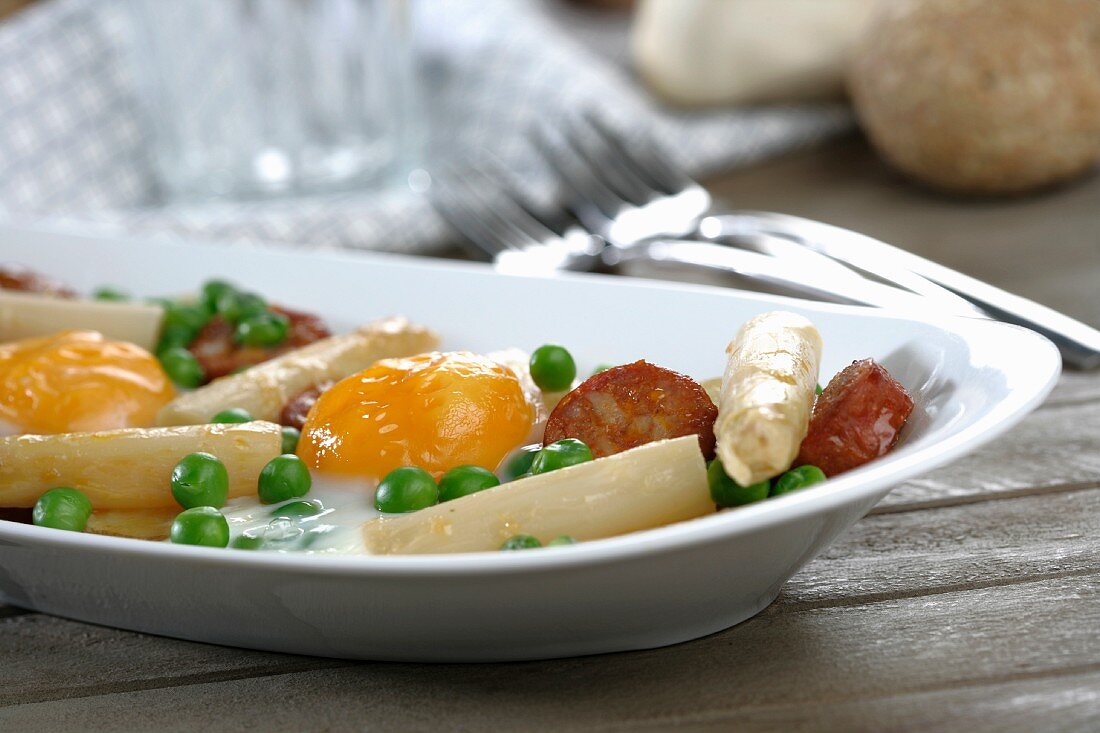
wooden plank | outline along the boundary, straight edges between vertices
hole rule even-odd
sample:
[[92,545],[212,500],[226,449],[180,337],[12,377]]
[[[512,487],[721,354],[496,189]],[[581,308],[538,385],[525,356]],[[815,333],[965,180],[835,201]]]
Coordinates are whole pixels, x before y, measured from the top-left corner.
[[1050,678],[1031,679],[861,700],[794,706],[787,705],[750,707],[715,714],[689,715],[667,719],[658,718],[600,727],[601,731],[671,729],[684,733],[702,733],[735,729],[740,732],[792,730],[839,731],[919,730],[928,731],[964,730],[968,733],[1032,733],[1043,730],[1047,733],[1095,731],[1100,728],[1100,671],[1087,671],[1080,674],[1060,675]]
[[[18,730],[48,724],[52,730],[142,729],[169,730],[260,726],[277,729],[381,729],[484,730],[523,729],[583,730],[617,725],[629,727],[653,721],[660,727],[707,719],[739,720],[746,710],[769,708],[768,715],[795,717],[804,708],[911,695],[923,695],[1100,672],[1098,573],[841,608],[814,608],[762,616],[700,641],[659,650],[539,663],[482,665],[371,664],[129,692],[13,706],[0,711],[0,728]],[[1073,690],[1072,678],[1054,689]],[[899,728],[910,727],[904,718],[893,718]],[[914,703],[915,716],[929,715]],[[1032,703],[1042,710],[1043,696]],[[870,720],[859,727],[875,729]]]
[[1044,409],[1088,402],[1100,401],[1100,373],[1094,372],[1074,372],[1068,371],[1063,373],[1058,383],[1048,398],[1039,409]]
[[1086,403],[1043,409],[1032,414],[1005,435],[970,454],[897,487],[873,511],[900,511],[979,500],[996,495],[1008,496],[1093,487],[1100,484],[1100,453],[1096,449],[1097,438],[1100,434],[1100,403]]
[[140,689],[190,683],[197,680],[225,679],[331,666],[337,661],[235,649],[174,640],[84,624],[44,615],[31,613],[0,619],[0,706],[21,702],[106,693],[117,690]]
[[778,601],[765,613],[784,613],[804,607],[843,606],[1051,578],[1100,572],[1100,538],[1095,534],[1096,519],[1100,514],[1100,489],[1017,498],[1010,500],[921,511],[873,515],[860,521],[787,583]]
[[0,619],[34,612],[12,606],[0,604]]

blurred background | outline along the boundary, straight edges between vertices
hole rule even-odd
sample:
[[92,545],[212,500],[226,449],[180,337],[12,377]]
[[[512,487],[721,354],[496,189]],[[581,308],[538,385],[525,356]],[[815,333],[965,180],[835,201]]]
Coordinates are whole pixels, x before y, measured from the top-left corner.
[[[561,183],[532,145],[533,134],[578,114],[597,115],[629,149],[657,148],[729,206],[786,211],[857,228],[1027,291],[1032,279],[1071,273],[1083,263],[1100,264],[1100,225],[1092,211],[1099,190],[1091,174],[1100,155],[1100,4],[1090,0],[324,0],[0,0],[0,219],[67,223],[100,231],[451,255],[460,237],[433,212],[423,193],[440,171],[461,180],[470,165],[489,158],[534,197],[553,198]],[[1083,305],[1068,296],[1053,304],[1097,322],[1095,298]],[[987,255],[997,244],[1015,252],[1000,271]]]

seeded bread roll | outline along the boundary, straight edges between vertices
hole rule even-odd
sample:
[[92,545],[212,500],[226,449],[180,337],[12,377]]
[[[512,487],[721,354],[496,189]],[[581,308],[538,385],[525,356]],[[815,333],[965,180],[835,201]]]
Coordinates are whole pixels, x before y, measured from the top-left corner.
[[952,192],[987,195],[1021,192],[1063,181],[1091,169],[1100,159],[1100,3],[1095,0],[897,0],[883,4],[883,12],[857,47],[848,77],[849,89],[863,127],[880,154],[900,170],[929,185]]

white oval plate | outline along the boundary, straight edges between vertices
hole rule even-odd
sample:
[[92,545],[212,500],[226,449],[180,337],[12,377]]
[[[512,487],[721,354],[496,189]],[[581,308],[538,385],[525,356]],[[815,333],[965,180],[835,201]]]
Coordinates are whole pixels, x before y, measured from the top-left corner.
[[0,521],[0,597],[7,603],[80,620],[187,639],[267,650],[374,660],[471,661],[536,659],[655,647],[707,635],[749,618],[772,602],[784,582],[900,482],[958,457],[1002,433],[1042,401],[1057,379],[1061,362],[1052,344],[1036,334],[1012,326],[969,319],[937,320],[704,287],[584,275],[547,279],[501,276],[485,266],[407,258],[116,240],[45,231],[1,230],[2,260],[25,263],[85,288],[112,283],[144,296],[187,292],[210,276],[228,277],[283,303],[317,311],[338,328],[349,328],[379,315],[403,314],[443,333],[446,347],[487,351],[515,345],[528,350],[547,342],[567,344],[587,370],[597,363],[645,359],[702,379],[722,373],[725,345],[742,322],[756,313],[781,307],[802,313],[815,322],[824,337],[823,381],[855,358],[874,357],[908,387],[917,404],[900,446],[887,457],[811,489],[669,527],[568,547],[526,552],[407,557],[333,557],[230,551],[80,534]]

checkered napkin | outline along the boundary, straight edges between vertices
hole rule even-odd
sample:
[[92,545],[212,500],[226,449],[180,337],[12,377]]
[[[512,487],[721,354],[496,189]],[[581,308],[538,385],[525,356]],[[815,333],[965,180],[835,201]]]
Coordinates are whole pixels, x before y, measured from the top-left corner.
[[[312,247],[339,247],[429,253],[453,238],[419,195],[404,188],[290,199],[209,203],[158,203],[149,150],[151,141],[135,101],[136,92],[125,49],[130,29],[123,4],[78,0],[47,0],[0,24],[0,218],[61,220],[106,231],[136,234],[166,233],[234,242],[277,241]],[[414,0],[426,119],[430,120],[425,161],[439,161],[476,148],[487,148],[535,185],[548,182],[524,139],[533,122],[578,109],[597,110],[626,132],[654,136],[686,167],[697,174],[737,165],[814,142],[848,128],[851,119],[843,107],[779,107],[703,112],[673,112],[654,103],[620,63],[579,43],[575,17],[554,9],[556,0]]]

